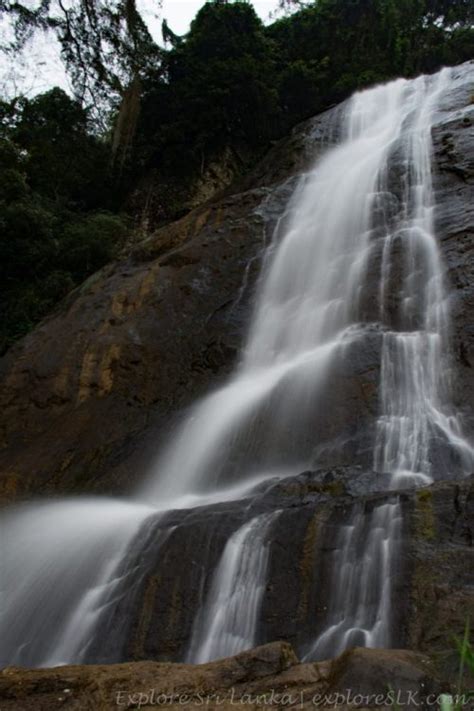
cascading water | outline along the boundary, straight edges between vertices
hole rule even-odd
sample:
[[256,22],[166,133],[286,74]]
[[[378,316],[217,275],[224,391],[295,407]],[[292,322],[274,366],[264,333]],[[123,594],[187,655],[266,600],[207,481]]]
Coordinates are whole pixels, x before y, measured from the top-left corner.
[[[447,300],[443,283],[443,269],[433,229],[433,200],[430,171],[432,113],[449,82],[450,70],[444,70],[434,77],[421,77],[412,81],[400,80],[356,95],[347,107],[344,129],[348,138],[327,154],[309,175],[291,208],[285,234],[266,267],[242,360],[228,384],[199,403],[157,465],[146,493],[165,501],[193,491],[213,489],[237,471],[239,476],[276,471],[296,472],[314,464],[314,421],[318,408],[318,398],[336,361],[347,357],[367,333],[367,327],[377,322],[382,342],[381,415],[377,423],[375,469],[399,477],[405,474],[426,484],[430,474],[430,456],[434,439],[454,453],[462,470],[473,461],[473,450],[462,438],[459,420],[450,410],[447,389],[441,382],[446,372]],[[368,265],[379,262],[379,276],[370,288],[365,278]],[[392,159],[397,161],[401,185],[393,185],[388,173]],[[369,300],[379,301],[378,311],[366,306]]]
[[[443,271],[433,228],[433,196],[431,182],[431,114],[447,80],[447,72],[443,72],[429,88],[422,78],[414,85],[410,121],[399,141],[400,160],[404,169],[400,208],[389,222],[383,248],[380,290],[380,321],[388,327],[383,336],[380,387],[381,414],[377,423],[374,469],[389,474],[391,487],[430,482],[432,446],[437,435],[446,438],[466,464],[472,463],[472,449],[461,439],[458,420],[446,412],[446,399],[441,396],[446,372],[447,299],[443,283]],[[382,506],[372,515],[374,519],[362,558],[356,554],[363,520],[357,511],[350,526],[343,530],[340,542],[335,552],[333,586],[336,592],[327,615],[327,626],[306,657],[320,660],[355,644],[377,647],[387,646],[390,641],[390,580],[400,538],[401,512],[399,502]],[[398,287],[390,283],[393,264],[391,254],[397,247],[402,254],[398,270]],[[396,331],[392,329],[394,318],[388,311],[387,299],[397,300]],[[371,591],[378,589],[376,615],[368,600]],[[387,190],[386,177],[382,176],[380,190]]]
[[155,512],[151,507],[104,499],[86,499],[81,501],[63,501],[24,506],[5,515],[0,520],[1,559],[0,618],[0,665],[13,664],[53,666],[71,661],[79,662],[83,660],[94,629],[102,613],[114,600],[124,574],[120,567],[132,541],[147,518]]
[[[362,348],[375,348],[380,367],[379,410],[370,447],[374,465],[389,490],[428,482],[447,464],[457,474],[468,470],[474,462],[473,450],[463,437],[460,417],[449,407],[448,308],[441,258],[433,230],[433,195],[430,172],[432,118],[443,93],[453,80],[451,70],[410,81],[400,80],[358,94],[341,110],[343,141],[326,153],[300,185],[266,259],[243,357],[226,385],[199,402],[162,456],[141,492],[148,505],[117,503],[122,509],[101,528],[103,501],[76,503],[73,511],[65,511],[70,503],[42,505],[43,517],[33,510],[28,524],[19,539],[20,513],[3,519],[2,555],[7,575],[0,647],[2,661],[34,665],[83,660],[83,642],[109,597],[92,591],[114,589],[118,559],[128,549],[154,501],[154,511],[189,507],[230,498],[267,476],[294,474],[317,465],[320,448],[316,425],[332,402],[326,392],[334,369],[348,366]],[[373,646],[390,644],[390,580],[401,516],[396,493],[362,522],[360,510],[342,531],[335,552],[333,585],[337,591],[323,630],[309,654],[334,654],[353,640]],[[229,575],[227,553],[216,575],[215,587],[199,618],[209,615],[241,564],[239,557]],[[230,608],[225,619],[220,605],[216,634],[250,639]],[[200,661],[216,653],[218,641],[200,638],[198,619],[189,654]],[[60,589],[62,615],[49,614],[39,622],[36,612],[46,599],[52,611]],[[364,585],[358,584],[353,553],[361,563]],[[63,540],[69,541],[75,554],[60,547]],[[367,586],[377,591],[377,601],[368,596]],[[17,617],[29,620],[28,625],[14,625]],[[351,457],[359,455],[355,436]],[[244,546],[245,528],[236,535]],[[74,574],[77,555],[82,563]],[[14,585],[23,591],[16,599]]]
[[[473,449],[462,437],[460,419],[451,411],[450,400],[449,320],[448,297],[444,282],[444,269],[434,230],[434,200],[431,172],[431,131],[432,115],[450,80],[451,70],[444,70],[430,81],[422,77],[411,83],[406,103],[408,114],[402,125],[399,149],[403,170],[400,208],[392,219],[384,239],[380,287],[380,321],[387,326],[383,336],[380,387],[381,414],[378,420],[374,462],[375,471],[391,473],[394,486],[413,480],[423,483],[431,482],[432,460],[437,448],[449,445],[449,454],[457,468],[468,472],[473,464]],[[395,313],[390,314],[390,302],[396,302]],[[399,251],[399,264],[392,254]]]
[[232,535],[225,546],[220,562],[216,570],[209,594],[195,621],[186,661],[193,663],[201,663],[232,655],[255,646],[258,618],[266,581],[266,574],[269,551],[268,537],[272,522],[279,513],[263,514],[251,519]]
[[[400,121],[391,137],[393,152],[401,174],[397,207],[383,196],[393,196],[388,175],[389,163],[380,165],[377,187],[384,213],[379,293],[379,319],[383,327],[380,385],[380,415],[377,421],[374,454],[374,470],[388,475],[387,489],[431,483],[432,459],[439,447],[448,450],[452,463],[468,473],[474,464],[473,449],[462,437],[460,420],[450,409],[449,398],[448,300],[444,284],[444,272],[434,230],[434,200],[431,175],[431,133],[432,115],[450,80],[450,70],[444,70],[433,78],[421,77],[413,82],[397,82],[395,110],[400,112]],[[388,646],[390,639],[390,583],[400,540],[401,516],[400,504],[396,502],[380,506],[372,515],[373,523],[364,541],[362,560],[356,553],[363,523],[357,509],[350,525],[343,532],[335,553],[333,586],[336,592],[327,615],[326,627],[306,657],[319,660],[355,644],[376,647]],[[354,98],[349,134],[355,140],[365,132],[366,123],[377,119],[377,93],[371,106],[362,93]],[[371,589],[380,590],[376,610],[367,602]],[[392,85],[380,88],[380,92],[390,91]],[[359,575],[363,578],[363,585],[353,579]]]
[[341,527],[332,558],[332,576],[330,588],[333,593],[325,621],[325,628],[304,656],[304,661],[328,659],[353,646],[389,647],[391,640],[391,581],[395,572],[396,550],[400,544],[402,515],[398,500],[376,506],[370,515],[357,506],[349,523]]

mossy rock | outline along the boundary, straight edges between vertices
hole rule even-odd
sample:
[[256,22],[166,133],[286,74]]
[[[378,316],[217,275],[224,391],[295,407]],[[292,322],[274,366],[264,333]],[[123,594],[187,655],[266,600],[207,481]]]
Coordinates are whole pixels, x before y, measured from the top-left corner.
[[428,541],[433,541],[436,537],[436,525],[435,516],[433,508],[433,493],[431,489],[422,489],[416,492],[416,516],[415,533],[416,537]]

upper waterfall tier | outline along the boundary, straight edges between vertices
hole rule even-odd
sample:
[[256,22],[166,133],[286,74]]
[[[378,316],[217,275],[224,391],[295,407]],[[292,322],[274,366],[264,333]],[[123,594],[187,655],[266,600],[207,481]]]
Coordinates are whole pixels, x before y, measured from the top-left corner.
[[[367,347],[376,349],[375,359],[379,362],[378,400],[373,416],[373,468],[389,475],[395,485],[407,480],[428,483],[440,466],[467,473],[474,469],[474,451],[463,435],[462,417],[452,405],[449,308],[444,266],[433,220],[435,205],[431,173],[432,129],[439,106],[457,81],[452,70],[446,68],[437,75],[397,81],[356,94],[339,113],[341,141],[326,153],[301,180],[268,248],[243,357],[226,384],[197,404],[156,465],[146,494],[158,501],[177,500],[189,493],[215,489],[230,480],[298,472],[320,464],[321,437],[318,427],[334,406],[330,385],[336,371],[342,381],[353,359]],[[347,444],[341,436],[332,444],[334,460]],[[358,443],[348,443],[358,459]]]
[[[417,101],[414,83],[391,84],[392,102],[385,113],[368,103],[349,131],[349,115],[359,97],[303,124],[271,151],[245,183],[245,190],[223,198],[158,231],[127,258],[102,270],[64,302],[61,308],[0,360],[0,426],[2,434],[0,457],[0,493],[5,500],[33,494],[130,491],[143,476],[189,405],[225,379],[238,359],[257,367],[263,361],[267,372],[257,386],[274,421],[273,440],[255,451],[257,472],[269,466],[292,471],[298,454],[307,461],[311,443],[317,443],[310,456],[325,466],[335,463],[373,465],[374,444],[385,425],[376,419],[380,409],[380,369],[390,340],[404,342],[406,358],[412,363],[417,331],[426,330],[418,318],[428,265],[411,280],[410,324],[401,297],[404,232],[395,237],[394,220],[399,220],[406,185],[405,158],[408,143],[389,146],[380,132],[392,111],[405,121],[403,134],[408,141],[409,111]],[[441,398],[452,401],[452,413],[437,408],[438,425],[455,433],[451,413],[464,415],[465,432],[473,434],[474,338],[470,316],[474,302],[472,236],[474,230],[473,171],[473,63],[454,68],[432,115],[432,193],[435,197],[434,232],[440,257],[451,327],[447,337],[454,358],[442,377],[451,370],[452,393]],[[373,156],[363,152],[364,141],[358,143],[357,132],[370,122],[372,110],[372,140],[390,155],[385,191],[378,182],[368,198],[372,206],[370,233],[363,237],[371,247],[368,255],[349,265],[356,245],[350,246],[340,265],[355,281],[343,283],[314,262],[311,250],[317,245],[307,238],[307,260],[300,259],[291,243],[292,206],[281,219],[292,193],[296,201],[312,188],[318,192],[318,201],[307,209],[319,210],[325,193],[312,185],[311,161],[327,172],[327,151],[331,145],[351,139],[363,155],[360,163],[352,162],[330,185],[340,212],[333,215],[341,229],[356,227],[355,219],[365,219],[362,202],[349,210],[347,185]],[[311,423],[288,442],[286,420],[268,393],[286,391],[288,378],[298,372],[299,394],[287,403],[301,421],[308,397],[305,372],[328,359],[332,364]],[[453,475],[463,467],[442,434],[431,447],[434,469]],[[318,292],[326,301],[326,311],[313,309],[307,330],[296,315],[306,296],[312,298]],[[241,477],[241,462],[229,448],[228,480]],[[266,427],[265,413],[248,424],[252,439]],[[277,257],[282,265],[285,253],[290,280],[276,280]],[[268,446],[286,441],[285,451],[273,459]],[[375,89],[370,102],[389,100],[383,90]],[[358,323],[344,332],[337,330],[345,318]],[[300,172],[307,171],[307,181],[294,193]],[[267,279],[257,284],[265,253]],[[285,319],[276,330],[270,327],[279,312]],[[398,417],[397,407],[386,414],[386,424]],[[295,332],[300,334],[293,351],[287,344]],[[390,270],[382,273],[384,244]],[[313,350],[318,331],[327,341]],[[354,288],[362,269],[364,289]],[[431,346],[426,335],[424,347],[436,351],[435,336]],[[252,381],[243,379],[241,388],[253,390]],[[230,413],[222,406],[222,429]],[[304,231],[299,233],[298,248],[304,249]],[[395,369],[391,388],[398,387],[399,377]],[[324,248],[330,254],[337,246],[329,241]],[[305,274],[316,268],[317,283]],[[384,444],[379,456],[392,458]],[[254,312],[256,290],[261,310]],[[411,471],[419,466],[408,462],[403,468]],[[268,326],[256,329],[260,316]],[[269,294],[278,281],[281,291]],[[280,225],[268,250],[277,221]],[[396,93],[405,97],[397,106]],[[345,307],[338,299],[346,292]],[[383,239],[388,229],[394,238]]]

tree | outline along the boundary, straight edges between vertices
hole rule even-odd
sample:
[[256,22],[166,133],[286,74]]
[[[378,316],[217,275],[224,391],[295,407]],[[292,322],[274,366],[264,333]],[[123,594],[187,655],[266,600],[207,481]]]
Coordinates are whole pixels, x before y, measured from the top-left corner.
[[39,30],[55,32],[61,45],[66,66],[75,82],[75,90],[80,100],[104,90],[122,91],[141,68],[160,58],[160,52],[137,9],[135,0],[81,0],[74,2],[67,0],[39,0],[34,8],[14,0],[0,0],[0,13],[9,15],[15,39],[8,45],[3,47],[4,52],[15,52],[23,47]]
[[107,203],[110,196],[110,152],[106,144],[91,132],[89,113],[79,102],[66,95],[61,89],[56,88],[30,99],[22,98],[14,102],[14,112],[7,132],[10,140],[23,152],[22,166],[31,189],[69,209],[90,209]]
[[102,119],[104,112],[119,105],[128,89],[147,68],[159,65],[162,55],[160,48],[155,44],[136,6],[135,0],[39,0],[35,8],[14,0],[0,0],[0,12],[7,14],[10,19],[15,39],[2,50],[14,56],[38,31],[53,31],[59,40],[63,61],[72,81],[75,98],[93,110],[94,119],[104,128],[108,125]]
[[105,211],[111,204],[110,160],[107,146],[89,130],[90,123],[87,110],[58,88],[29,100],[24,98],[0,105],[1,128],[0,141],[0,353],[15,339],[25,333],[76,285],[94,271],[113,258],[126,237],[126,228],[121,218]]
[[183,42],[183,38],[175,34],[170,28],[166,19],[163,19],[162,23],[161,30],[163,41],[165,45],[169,45],[173,48],[177,47]]
[[186,38],[171,49],[164,58],[162,76],[151,73],[145,82],[144,99],[139,131],[143,155],[162,168],[180,169],[189,172],[198,167],[201,171],[210,159],[223,148],[245,144],[253,147],[263,145],[275,134],[274,127],[279,121],[278,97],[275,84],[273,44],[265,35],[265,29],[250,3],[244,2],[222,3],[208,2],[199,11]]

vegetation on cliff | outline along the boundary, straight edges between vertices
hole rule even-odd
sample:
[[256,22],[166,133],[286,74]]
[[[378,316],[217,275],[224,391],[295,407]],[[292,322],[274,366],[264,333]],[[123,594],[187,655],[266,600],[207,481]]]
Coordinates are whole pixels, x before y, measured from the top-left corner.
[[409,76],[470,59],[474,45],[473,8],[469,0],[324,0],[280,3],[295,6],[297,11],[265,26],[248,2],[215,0],[206,3],[196,16],[186,37],[179,37],[163,22],[163,48],[152,40],[133,0],[82,0],[66,10],[62,3],[40,1],[35,12],[18,2],[0,1],[0,10],[10,15],[16,38],[8,51],[14,53],[37,28],[55,31],[76,93],[73,99],[57,88],[31,99],[18,97],[1,102],[0,168],[1,278],[1,349],[26,332],[72,288],[112,258],[126,241],[128,226],[142,206],[131,197],[152,173],[162,184],[175,186],[174,192],[163,194],[164,206],[155,222],[179,215],[181,197],[227,151],[233,154],[233,175],[246,170],[270,144],[298,122],[347,97],[353,90],[397,76]]

